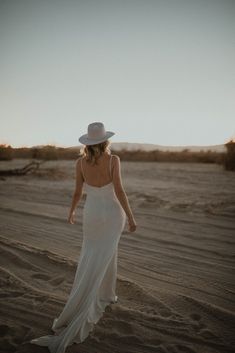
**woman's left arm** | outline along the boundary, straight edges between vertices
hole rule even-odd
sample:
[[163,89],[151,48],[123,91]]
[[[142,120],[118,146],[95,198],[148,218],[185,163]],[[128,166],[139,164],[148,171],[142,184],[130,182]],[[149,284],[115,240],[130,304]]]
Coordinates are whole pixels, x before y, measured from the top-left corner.
[[83,183],[84,182],[83,177],[81,170],[81,158],[79,158],[76,163],[76,183],[75,190],[73,195],[72,202],[69,214],[68,221],[70,224],[74,224],[75,223],[74,219],[75,213],[75,209],[82,195]]

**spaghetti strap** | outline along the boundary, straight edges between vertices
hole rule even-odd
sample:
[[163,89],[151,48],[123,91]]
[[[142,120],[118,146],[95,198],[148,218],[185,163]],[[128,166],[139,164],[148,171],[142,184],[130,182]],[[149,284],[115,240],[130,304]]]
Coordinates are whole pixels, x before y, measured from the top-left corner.
[[81,159],[81,169],[84,181],[85,181],[84,175],[83,164],[83,156]]
[[111,170],[112,166],[111,163],[113,154],[112,156],[111,154],[110,163],[110,175],[112,180],[112,174]]

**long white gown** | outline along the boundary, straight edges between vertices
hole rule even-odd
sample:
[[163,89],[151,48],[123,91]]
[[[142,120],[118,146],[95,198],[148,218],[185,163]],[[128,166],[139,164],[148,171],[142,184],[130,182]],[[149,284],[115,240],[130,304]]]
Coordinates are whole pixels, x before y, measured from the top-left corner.
[[[84,182],[84,188],[87,194],[83,210],[83,241],[78,263],[72,288],[66,303],[59,317],[55,318],[52,325],[52,329],[57,335],[48,335],[33,339],[29,342],[41,346],[47,346],[51,353],[64,353],[67,346],[84,341],[92,330],[94,326],[102,316],[107,305],[117,302],[116,289],[118,243],[126,221],[126,215],[120,203],[115,194],[113,181],[101,187],[92,186]],[[111,157],[110,159],[110,175],[111,173]]]

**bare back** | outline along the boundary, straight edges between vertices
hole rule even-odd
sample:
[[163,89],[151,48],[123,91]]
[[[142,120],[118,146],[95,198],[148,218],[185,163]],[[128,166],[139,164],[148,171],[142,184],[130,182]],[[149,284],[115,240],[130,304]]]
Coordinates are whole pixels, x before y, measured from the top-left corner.
[[99,159],[97,162],[99,164],[95,165],[92,165],[88,162],[86,160],[84,156],[81,160],[81,169],[84,181],[89,185],[96,187],[102,187],[112,182],[112,168],[113,170],[112,159],[113,155],[111,155],[103,154]]
[[80,194],[81,192],[83,182],[89,185],[94,187],[101,188],[107,185],[112,183],[114,188],[115,193],[123,208],[126,214],[129,219],[133,219],[133,215],[130,207],[129,202],[122,183],[121,170],[120,157],[117,155],[111,155],[104,153],[99,159],[97,165],[92,165],[86,161],[85,157],[79,158],[77,162],[76,183],[76,187],[75,194]]

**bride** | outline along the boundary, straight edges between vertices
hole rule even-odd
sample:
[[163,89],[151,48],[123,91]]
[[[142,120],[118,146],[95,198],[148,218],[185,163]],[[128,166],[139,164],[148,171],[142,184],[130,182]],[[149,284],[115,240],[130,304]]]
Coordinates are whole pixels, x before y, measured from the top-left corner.
[[42,346],[47,346],[51,353],[64,353],[67,346],[84,341],[102,316],[107,305],[117,302],[118,298],[116,294],[117,264],[118,244],[127,219],[129,232],[135,232],[137,225],[126,194],[122,184],[120,157],[110,154],[108,138],[115,134],[111,131],[106,131],[103,122],[95,122],[88,125],[88,133],[81,136],[79,140],[84,146],[83,153],[76,163],[76,184],[68,219],[69,224],[75,224],[75,209],[82,195],[83,187],[87,193],[82,215],[83,239],[82,246],[73,284],[65,306],[59,316],[53,320],[52,329],[55,334],[32,339],[30,343]]

